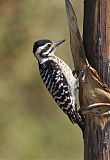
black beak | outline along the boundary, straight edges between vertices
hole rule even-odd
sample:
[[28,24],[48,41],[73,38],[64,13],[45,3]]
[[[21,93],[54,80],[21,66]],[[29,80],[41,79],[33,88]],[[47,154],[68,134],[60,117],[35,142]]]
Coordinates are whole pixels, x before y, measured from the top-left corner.
[[64,40],[60,40],[55,42],[55,46],[56,48],[64,42],[65,42],[65,38]]

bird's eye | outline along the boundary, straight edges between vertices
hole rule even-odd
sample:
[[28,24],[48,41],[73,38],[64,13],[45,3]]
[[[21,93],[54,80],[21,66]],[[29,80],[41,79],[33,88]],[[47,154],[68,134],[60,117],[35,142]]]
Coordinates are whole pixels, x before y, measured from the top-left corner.
[[46,45],[49,47],[52,45],[50,44]]

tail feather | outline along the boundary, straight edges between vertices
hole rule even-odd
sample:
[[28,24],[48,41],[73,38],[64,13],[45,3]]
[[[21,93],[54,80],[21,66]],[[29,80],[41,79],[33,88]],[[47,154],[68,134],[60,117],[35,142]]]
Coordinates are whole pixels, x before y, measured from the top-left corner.
[[76,110],[74,113],[71,113],[67,114],[70,120],[74,125],[74,123],[78,124],[78,125],[81,129],[83,132],[84,128],[84,121],[81,116]]

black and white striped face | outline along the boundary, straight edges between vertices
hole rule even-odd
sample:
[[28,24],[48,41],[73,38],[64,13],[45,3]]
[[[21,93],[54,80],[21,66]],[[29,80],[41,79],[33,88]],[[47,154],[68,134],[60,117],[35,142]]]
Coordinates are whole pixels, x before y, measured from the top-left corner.
[[43,64],[42,63],[46,62],[49,58],[50,57],[54,55],[54,53],[59,45],[63,43],[65,40],[61,40],[56,42],[49,41],[51,40],[43,39],[45,40],[39,40],[34,43],[33,48],[33,52],[35,56],[39,62],[39,63]]

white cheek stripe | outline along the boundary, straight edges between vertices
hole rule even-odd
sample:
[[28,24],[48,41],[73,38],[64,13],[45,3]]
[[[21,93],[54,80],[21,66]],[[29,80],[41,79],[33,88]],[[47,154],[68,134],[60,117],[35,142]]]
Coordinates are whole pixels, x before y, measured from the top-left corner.
[[50,53],[49,53],[53,47],[54,45],[55,44],[51,45],[51,46],[47,51],[42,54],[47,55],[48,55],[48,58],[47,57],[43,58],[40,56],[41,51],[44,49],[45,49],[45,47],[49,44],[51,44],[49,43],[47,44],[46,44],[43,46],[41,46],[36,50],[35,55],[41,64],[47,61],[48,59],[50,57],[54,55],[55,50]]
[[39,47],[36,51],[38,54],[44,49],[46,49],[44,48],[48,45],[46,44],[43,46]]
[[49,44],[51,43],[48,43],[44,45],[39,47],[36,52],[39,53],[44,49],[45,49],[45,47]]

